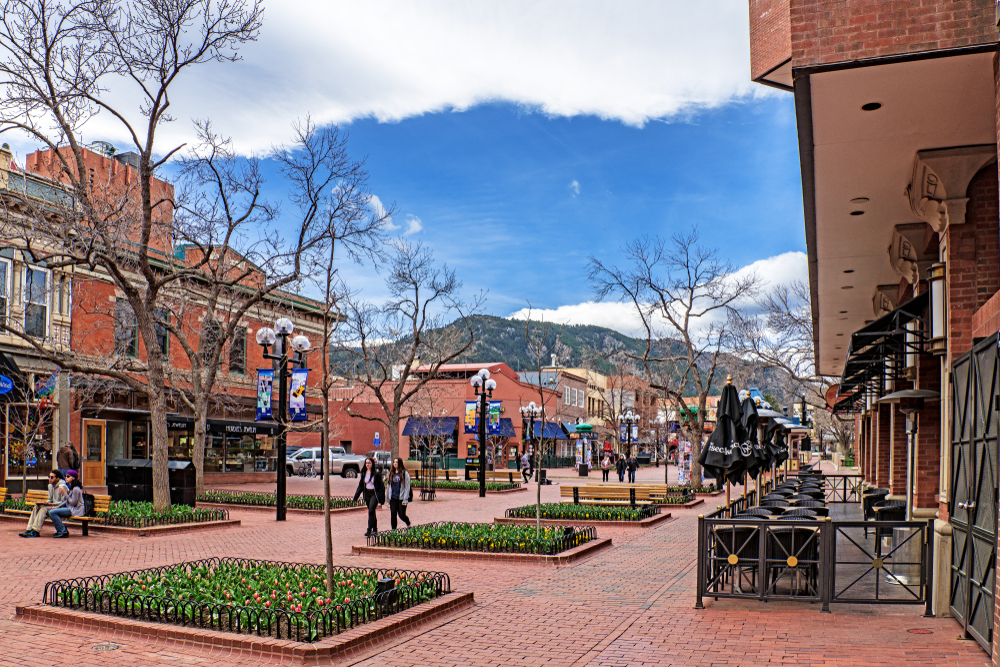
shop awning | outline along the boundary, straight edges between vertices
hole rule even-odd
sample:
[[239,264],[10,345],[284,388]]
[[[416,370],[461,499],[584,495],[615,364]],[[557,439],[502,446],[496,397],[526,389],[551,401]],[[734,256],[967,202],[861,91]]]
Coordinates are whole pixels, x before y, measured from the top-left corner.
[[409,417],[401,435],[408,436],[444,436],[451,435],[455,432],[458,421],[458,417],[435,417],[429,418]]
[[[541,422],[537,420],[534,423],[534,433],[536,438],[538,437],[554,439],[567,440],[570,438],[566,433],[557,423],[551,422],[544,422],[544,429]],[[542,431],[540,436],[539,433],[540,429]]]
[[[920,351],[924,349],[925,336],[921,328],[909,333],[905,326],[912,321],[921,319],[929,301],[929,292],[924,292],[852,334],[838,394],[833,413],[847,413],[857,411],[865,401],[865,388],[872,387],[880,397],[884,392],[886,373],[895,378],[902,377],[904,356],[907,351]],[[915,342],[907,341],[907,333],[917,336]]]

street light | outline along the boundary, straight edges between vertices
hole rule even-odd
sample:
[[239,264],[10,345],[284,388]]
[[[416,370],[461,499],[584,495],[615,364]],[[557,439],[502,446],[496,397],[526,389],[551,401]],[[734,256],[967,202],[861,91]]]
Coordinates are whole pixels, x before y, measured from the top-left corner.
[[[289,358],[287,352],[288,339],[294,331],[294,325],[289,318],[279,318],[275,325],[275,330],[265,326],[257,330],[256,339],[263,349],[263,358],[278,361],[278,377],[279,391],[278,410],[276,418],[279,425],[277,458],[280,468],[278,472],[277,481],[276,521],[286,521],[286,468],[285,461],[287,453],[286,441],[287,431],[288,377],[287,371]],[[291,338],[291,345],[295,352],[291,362],[303,366],[311,344],[306,336],[300,334]],[[328,472],[328,462],[324,462],[320,470]],[[274,354],[269,351],[270,346],[277,346]],[[275,345],[280,337],[280,346]]]
[[[529,402],[528,406],[523,406],[519,409],[523,419],[528,420],[528,430],[529,428],[528,442],[531,444],[534,439],[534,420],[537,418],[542,416],[543,410],[541,406],[537,406],[534,402]],[[541,428],[544,435],[544,423]],[[538,479],[538,474],[536,469],[536,482]]]
[[495,380],[490,379],[490,372],[485,367],[470,379],[470,383],[474,389],[475,395],[479,400],[479,469],[478,473],[479,483],[479,497],[486,497],[486,478],[485,474],[486,460],[485,456],[486,434],[486,422],[488,415],[488,401],[497,385]]
[[624,414],[620,414],[618,419],[622,423],[626,425],[626,440],[627,448],[626,453],[631,455],[631,447],[632,425],[638,423],[640,419],[639,415],[637,415],[630,409]]

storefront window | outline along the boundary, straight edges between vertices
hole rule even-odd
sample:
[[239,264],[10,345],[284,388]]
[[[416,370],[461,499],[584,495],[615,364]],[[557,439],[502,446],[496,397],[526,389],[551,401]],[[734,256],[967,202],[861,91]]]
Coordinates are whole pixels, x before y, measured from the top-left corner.
[[29,414],[23,406],[9,406],[9,425],[5,425],[4,433],[8,433],[6,458],[8,478],[46,479],[53,466],[52,435],[51,416],[44,416],[39,423],[36,410],[32,410]]
[[221,472],[224,458],[225,449],[224,436],[220,435],[206,434],[206,448],[204,464],[204,472]]
[[131,458],[140,459],[144,459],[149,458],[148,451],[148,422],[132,422],[130,432],[130,444]]

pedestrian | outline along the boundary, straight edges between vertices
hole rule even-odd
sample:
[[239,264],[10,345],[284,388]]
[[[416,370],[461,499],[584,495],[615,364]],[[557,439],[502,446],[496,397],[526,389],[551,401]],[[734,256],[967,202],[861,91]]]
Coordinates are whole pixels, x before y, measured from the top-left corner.
[[57,468],[61,474],[60,479],[64,479],[67,470],[78,468],[74,464],[73,452],[68,443],[64,443],[58,450],[56,458]]
[[626,468],[625,458],[619,455],[617,458],[616,469],[620,483],[624,483]]
[[48,482],[48,495],[47,502],[41,503],[36,503],[32,510],[26,531],[20,534],[20,537],[31,538],[40,536],[40,531],[47,517],[48,510],[57,507],[62,501],[69,491],[62,472],[58,470],[54,470],[49,473]]
[[601,466],[602,470],[603,482],[609,482],[609,477],[611,462],[609,455],[608,456],[607,452],[602,460]]
[[634,453],[630,453],[627,462],[627,466],[629,481],[630,484],[634,484],[635,480],[636,472],[638,468],[638,461]]
[[401,457],[393,459],[388,475],[389,485],[389,499],[391,530],[397,530],[397,516],[410,527],[411,523],[406,513],[406,508],[412,497],[410,476]]
[[71,469],[66,472],[66,482],[69,490],[57,508],[48,510],[48,516],[53,522],[56,529],[55,538],[69,538],[69,532],[61,519],[73,516],[78,517],[85,515],[85,505],[82,486],[79,480],[79,472]]
[[528,452],[526,450],[521,457],[521,469],[524,479],[525,484],[530,480],[531,474],[531,458]]
[[81,468],[81,460],[78,452],[74,445],[71,441],[69,445],[71,452],[71,463],[70,468],[79,471]]
[[377,521],[376,508],[385,504],[385,487],[381,474],[375,467],[374,459],[369,455],[365,460],[364,469],[359,477],[359,483],[354,498],[356,502],[363,494],[365,504],[368,508],[368,528],[364,536],[371,536],[377,532]]

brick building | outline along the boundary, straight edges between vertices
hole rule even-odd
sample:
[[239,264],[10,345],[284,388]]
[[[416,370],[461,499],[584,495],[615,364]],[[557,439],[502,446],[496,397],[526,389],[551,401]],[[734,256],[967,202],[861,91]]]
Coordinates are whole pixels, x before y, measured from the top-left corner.
[[[997,550],[997,412],[997,341],[1000,307],[1000,221],[998,215],[997,139],[1000,122],[997,5],[992,0],[749,0],[752,79],[794,95],[800,156],[816,362],[820,373],[843,376],[833,409],[856,417],[856,458],[868,484],[889,489],[892,497],[909,502],[913,518],[934,520],[933,613],[951,616],[996,659],[994,564]],[[939,393],[939,400],[914,401],[916,437],[912,453],[907,448],[907,420],[898,402],[878,402],[881,397],[907,388]]]
[[[318,343],[321,333],[318,304],[290,293],[278,293],[238,321],[235,336],[225,344],[208,414],[205,465],[205,482],[274,479],[277,462],[275,439],[277,424],[255,421],[256,369],[271,366],[254,340],[255,331],[282,316],[292,317],[298,332]],[[0,248],[0,257],[13,256],[8,282],[14,295],[22,295],[20,272],[32,270],[47,287],[32,308],[47,308],[46,317],[39,321],[40,339],[68,350],[79,360],[121,368],[145,363],[145,347],[132,310],[122,291],[101,271],[78,266],[58,271],[26,268],[17,248]],[[72,441],[80,452],[84,484],[104,486],[108,464],[118,458],[150,458],[151,433],[147,394],[132,390],[122,382],[62,372],[57,415],[47,446]],[[180,343],[165,327],[157,326],[157,341],[167,360],[169,459],[191,460],[195,419],[183,395],[190,395],[191,360]],[[136,205],[136,156],[83,149],[80,154],[92,198],[100,205],[120,204],[125,210]],[[196,351],[207,320],[215,327],[228,325],[229,314],[218,308],[209,314],[205,294],[189,284],[183,291],[165,292],[163,314]],[[63,197],[60,206],[72,206],[72,194],[60,186],[62,161],[50,151],[38,151],[28,156],[25,173],[11,168],[9,154],[0,154],[0,177],[38,200],[39,193]],[[171,209],[162,203],[154,206],[154,230],[149,244],[151,259],[164,272],[177,265],[193,266],[200,258],[196,247],[174,244]],[[312,374],[306,394],[307,412],[314,417],[320,413],[317,372]],[[170,202],[174,187],[154,178],[150,194],[155,202]],[[289,432],[290,445],[317,434]],[[41,463],[28,478],[45,478]],[[244,282],[253,284],[260,272],[250,270]],[[32,362],[22,355],[14,359],[32,367]],[[241,258],[231,256],[225,259],[240,267]],[[127,221],[121,229],[132,240]],[[0,352],[6,337],[0,336]]]

